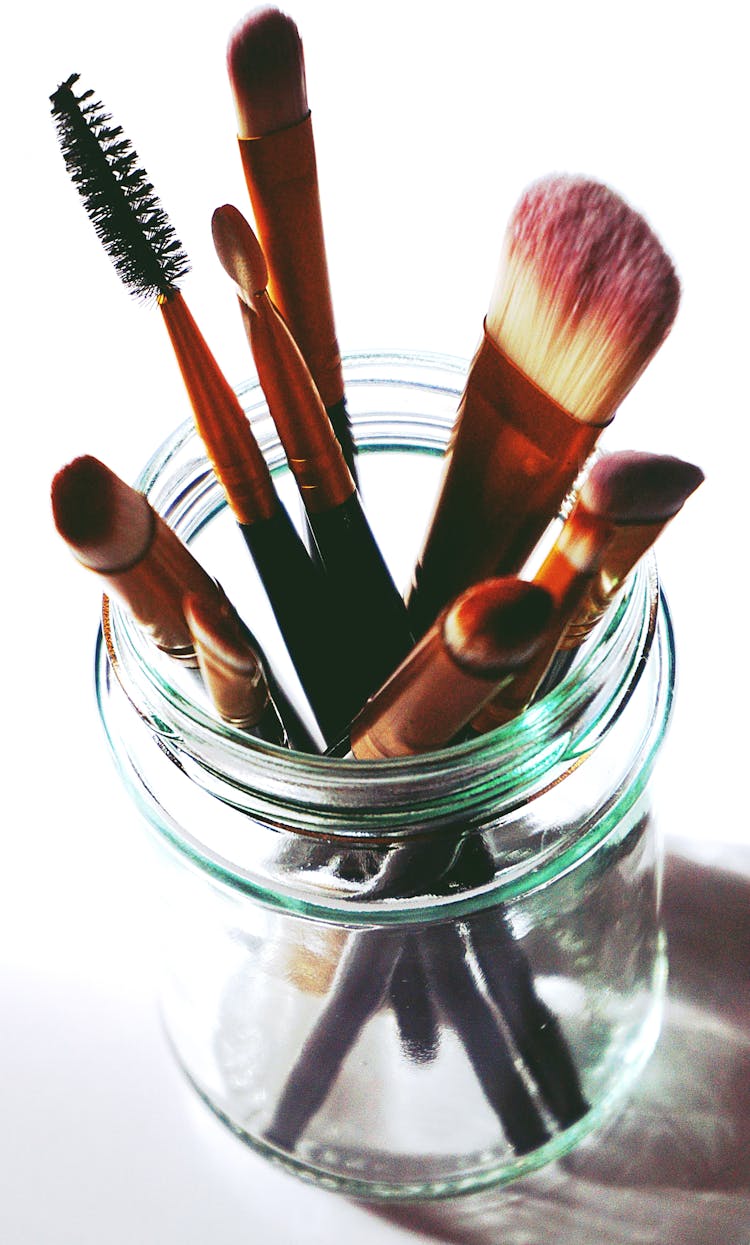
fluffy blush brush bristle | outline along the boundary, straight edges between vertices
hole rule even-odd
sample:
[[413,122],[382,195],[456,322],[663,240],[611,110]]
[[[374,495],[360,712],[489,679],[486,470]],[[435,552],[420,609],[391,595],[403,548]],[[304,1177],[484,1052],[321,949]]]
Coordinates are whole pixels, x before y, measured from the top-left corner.
[[487,331],[496,343],[533,382],[580,421],[606,423],[665,338],[673,322],[679,302],[679,282],[669,257],[643,217],[606,186],[582,177],[552,176],[532,184],[519,201],[506,232],[503,256],[487,320]]

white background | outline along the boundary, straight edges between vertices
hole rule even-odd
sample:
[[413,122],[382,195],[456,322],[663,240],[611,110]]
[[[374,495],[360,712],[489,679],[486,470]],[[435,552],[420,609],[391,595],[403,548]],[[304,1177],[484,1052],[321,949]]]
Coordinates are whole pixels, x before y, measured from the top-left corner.
[[[78,453],[93,453],[131,479],[160,440],[190,412],[159,316],[126,296],[64,171],[49,113],[48,94],[77,70],[131,137],[193,262],[184,293],[229,378],[237,382],[252,371],[232,293],[213,255],[209,217],[220,202],[247,208],[224,60],[228,32],[245,11],[227,0],[196,6],[154,0],[114,6],[73,0],[15,7],[4,20],[2,262],[3,305],[4,789],[0,882],[0,1238],[9,1245],[325,1241],[392,1242],[413,1239],[410,1228],[269,1171],[192,1101],[164,1052],[153,1003],[156,987],[140,897],[147,857],[101,740],[92,694],[92,654],[99,589],[72,561],[52,529],[47,491],[54,471]],[[663,825],[695,855],[742,869],[749,835],[746,790],[748,658],[745,494],[748,408],[747,61],[739,2],[538,3],[512,6],[466,0],[457,6],[300,0],[291,8],[304,40],[338,330],[342,350],[399,347],[472,354],[490,296],[503,227],[527,182],[549,171],[582,172],[606,181],[644,212],[676,261],[685,293],[674,332],[619,414],[609,444],[676,454],[701,464],[708,479],[660,543],[660,564],[679,638],[680,680],[677,714],[656,780]],[[478,1218],[455,1226],[447,1213],[413,1221],[431,1240],[488,1241]]]

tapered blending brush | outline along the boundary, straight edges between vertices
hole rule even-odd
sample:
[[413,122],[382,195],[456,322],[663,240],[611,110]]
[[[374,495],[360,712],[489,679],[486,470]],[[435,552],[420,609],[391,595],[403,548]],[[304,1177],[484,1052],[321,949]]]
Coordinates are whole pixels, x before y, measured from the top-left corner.
[[278,497],[266,463],[234,391],[222,373],[177,286],[188,270],[188,261],[129,141],[88,91],[77,97],[73,90],[78,75],[71,76],[51,97],[65,162],[99,236],[128,290],[144,300],[156,299],[185,382],[197,428],[257,568],[304,691],[327,742],[339,737],[352,715],[340,699],[341,683],[336,677],[337,661],[331,636],[331,607],[326,585]]
[[[472,725],[479,731],[489,730],[517,716],[532,700],[566,634],[582,616],[587,622],[602,596],[602,583],[606,591],[626,566],[630,567],[648,548],[704,477],[698,468],[673,457],[641,452],[623,451],[607,455],[594,464],[555,543],[536,574],[534,582],[548,590],[555,602],[554,620],[531,662],[502,688],[483,708]],[[612,568],[611,575],[604,570],[608,564]]]
[[[395,585],[370,528],[354,482],[306,364],[283,319],[269,297],[266,260],[250,225],[236,208],[226,204],[215,211],[211,224],[218,257],[238,288],[240,308],[262,388],[305,507],[307,518],[337,607],[342,673],[351,694],[351,717],[410,651],[413,642],[403,599]],[[344,674],[347,653],[351,656]]]
[[506,231],[500,268],[479,347],[470,366],[449,449],[441,489],[407,601],[413,629],[422,635],[442,608],[470,583],[492,575],[518,574],[569,491],[604,428],[669,331],[678,307],[679,285],[673,265],[644,219],[605,185],[580,177],[552,176],[532,185],[518,203]]
[[117,597],[157,646],[172,657],[196,666],[195,649],[182,604],[186,591],[218,604],[224,594],[179,538],[151,506],[146,497],[124,482],[102,462],[91,456],[81,456],[63,468],[53,478],[51,493],[53,516],[58,531],[80,563],[99,576],[106,592]]
[[284,317],[309,368],[353,476],[356,481],[356,455],[346,408],[343,375],[335,328],[322,219],[311,114],[308,105],[303,47],[295,22],[276,8],[263,6],[247,14],[233,30],[227,48],[227,66],[237,117],[239,148],[257,229],[269,268],[271,298]]

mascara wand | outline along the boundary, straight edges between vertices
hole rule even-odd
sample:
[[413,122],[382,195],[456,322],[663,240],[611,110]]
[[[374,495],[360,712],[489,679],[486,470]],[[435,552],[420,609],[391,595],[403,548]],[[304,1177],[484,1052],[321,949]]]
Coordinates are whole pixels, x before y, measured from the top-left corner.
[[333,641],[332,612],[327,586],[319,568],[315,566],[276,492],[270,472],[240,404],[198,328],[177,286],[189,270],[189,261],[138,160],[136,150],[89,90],[78,96],[72,91],[80,75],[74,74],[50,96],[64,160],[99,237],[128,290],[142,301],[157,300],[192,404],[196,425],[255,564],[301,683],[326,742],[339,738],[351,718],[337,674],[338,660]]

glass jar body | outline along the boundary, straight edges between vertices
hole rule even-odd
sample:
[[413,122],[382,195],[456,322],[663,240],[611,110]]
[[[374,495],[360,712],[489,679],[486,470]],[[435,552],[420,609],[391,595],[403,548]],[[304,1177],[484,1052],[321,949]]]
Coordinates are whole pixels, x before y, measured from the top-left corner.
[[[371,1198],[443,1196],[509,1180],[566,1152],[602,1120],[625,1094],[656,1042],[667,967],[659,914],[660,853],[647,782],[670,713],[674,671],[671,627],[652,563],[646,563],[558,688],[500,732],[428,756],[362,764],[281,751],[214,721],[190,675],[155,653],[114,604],[96,658],[101,716],[123,781],[152,829],[163,882],[164,1018],[177,1057],[202,1098],[250,1145],[307,1179]],[[368,513],[397,579],[404,583],[420,543],[463,378],[460,364],[428,357],[363,356],[347,362],[347,390]],[[275,659],[278,641],[262,610],[262,596],[191,428],[183,427],[154,455],[139,484],[222,583]],[[289,489],[280,450],[257,389],[244,394],[249,415],[282,489]]]

